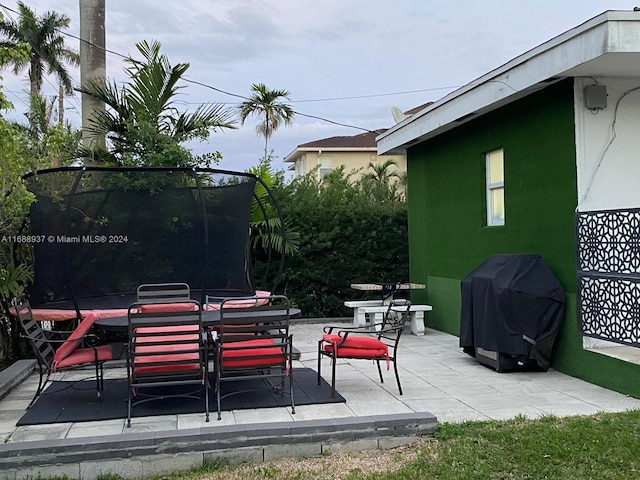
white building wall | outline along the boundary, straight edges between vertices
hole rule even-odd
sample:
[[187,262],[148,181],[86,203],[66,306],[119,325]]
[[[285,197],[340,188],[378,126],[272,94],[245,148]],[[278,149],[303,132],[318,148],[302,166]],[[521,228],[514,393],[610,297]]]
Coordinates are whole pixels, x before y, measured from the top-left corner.
[[[576,155],[577,169],[578,211],[589,211],[640,207],[640,78],[598,77],[576,78],[575,85]],[[584,105],[584,86],[597,84],[607,87],[607,108],[600,110],[589,110]]]

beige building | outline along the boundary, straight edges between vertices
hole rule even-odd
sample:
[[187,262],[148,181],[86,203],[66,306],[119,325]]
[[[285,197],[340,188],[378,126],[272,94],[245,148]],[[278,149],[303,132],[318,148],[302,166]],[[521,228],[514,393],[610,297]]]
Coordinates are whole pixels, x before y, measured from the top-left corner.
[[405,155],[378,156],[375,138],[387,129],[381,129],[352,136],[337,136],[301,144],[283,160],[291,164],[288,169],[295,172],[295,176],[302,176],[316,169],[319,179],[334,169],[343,166],[346,174],[354,173],[353,180],[358,179],[369,170],[369,163],[382,164],[388,160],[394,160],[397,165],[398,174],[406,172],[406,160]]

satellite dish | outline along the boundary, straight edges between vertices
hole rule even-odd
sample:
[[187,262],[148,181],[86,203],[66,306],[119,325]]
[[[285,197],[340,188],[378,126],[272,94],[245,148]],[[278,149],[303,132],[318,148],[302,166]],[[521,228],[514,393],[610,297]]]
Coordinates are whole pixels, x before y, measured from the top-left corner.
[[398,107],[394,106],[391,107],[391,112],[394,119],[396,123],[399,123],[409,117],[409,115],[404,114]]

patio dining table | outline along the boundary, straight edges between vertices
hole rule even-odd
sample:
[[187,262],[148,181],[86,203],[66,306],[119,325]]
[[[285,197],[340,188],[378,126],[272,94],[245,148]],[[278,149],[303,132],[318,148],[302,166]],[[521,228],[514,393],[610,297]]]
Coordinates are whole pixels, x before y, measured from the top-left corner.
[[427,285],[418,283],[406,282],[372,282],[370,283],[354,283],[350,285],[352,289],[364,291],[380,291],[382,296],[383,303],[388,304],[392,302],[395,294],[400,290],[421,289],[425,289]]
[[[112,332],[126,332],[128,328],[128,315],[123,316],[101,317],[95,321],[94,325],[102,330]],[[257,308],[254,310],[247,310],[245,309],[238,313],[232,312],[225,313],[225,318],[233,318],[233,316],[242,316],[242,318],[255,318],[256,322],[267,319],[271,316],[275,316],[282,315],[282,311],[276,310],[263,310]],[[202,315],[203,326],[212,327],[220,322],[220,310],[203,310]],[[290,318],[300,318],[301,314],[301,310],[297,308],[291,308],[289,311]],[[143,319],[137,322],[143,322]]]
[[[354,312],[353,319],[353,323],[355,327],[361,327],[371,325],[379,325],[382,321],[383,316],[389,306],[393,303],[397,305],[409,300],[398,299],[394,300],[395,295],[399,290],[426,289],[426,285],[424,284],[409,282],[372,282],[370,283],[355,283],[351,284],[351,288],[363,291],[378,291],[382,294],[380,300],[367,300],[345,301],[345,306],[352,308]],[[425,330],[424,323],[424,312],[431,311],[432,307],[429,305],[412,305],[410,314],[411,330],[414,335],[424,335]]]

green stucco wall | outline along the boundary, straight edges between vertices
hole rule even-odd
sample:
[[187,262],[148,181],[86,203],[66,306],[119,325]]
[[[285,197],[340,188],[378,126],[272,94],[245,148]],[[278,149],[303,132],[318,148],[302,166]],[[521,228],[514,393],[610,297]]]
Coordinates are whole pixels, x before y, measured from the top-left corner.
[[[460,309],[460,280],[492,253],[536,253],[542,255],[565,289],[568,299],[567,311],[554,350],[553,368],[604,386],[640,397],[640,382],[629,382],[622,373],[640,379],[640,367],[608,357],[583,350],[576,315],[576,269],[574,235],[574,212],[577,200],[573,100],[573,84],[568,80],[547,88],[412,148],[407,151],[410,264],[411,281],[427,283],[427,290],[412,292],[412,301],[431,304],[434,310],[428,314],[427,326],[457,335],[459,331]],[[504,149],[506,226],[486,227],[485,172],[485,153],[500,148]]]

